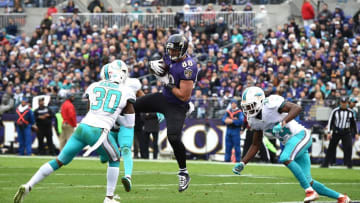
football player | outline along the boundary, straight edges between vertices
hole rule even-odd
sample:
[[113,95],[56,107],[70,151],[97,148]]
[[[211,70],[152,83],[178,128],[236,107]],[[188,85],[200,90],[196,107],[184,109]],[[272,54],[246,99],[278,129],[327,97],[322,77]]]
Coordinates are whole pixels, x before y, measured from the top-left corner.
[[262,89],[258,87],[250,87],[245,89],[242,95],[241,107],[247,118],[249,126],[254,130],[253,142],[245,156],[240,163],[237,163],[233,169],[234,174],[239,174],[243,170],[245,166],[257,153],[262,143],[262,139],[263,135],[276,138],[280,140],[284,146],[279,161],[285,165],[293,174],[299,182],[301,186],[305,191],[306,196],[303,202],[309,202],[314,201],[319,198],[319,194],[325,196],[335,199],[340,203],[350,202],[350,198],[346,195],[341,194],[329,188],[312,178],[310,170],[311,164],[308,149],[312,143],[311,134],[300,124],[293,119],[300,114],[302,108],[296,104],[285,101],[283,97],[276,95],[272,95],[266,98]]
[[26,194],[30,192],[36,184],[62,166],[70,163],[73,159],[86,145],[90,145],[92,149],[96,150],[100,157],[101,163],[109,162],[109,167],[107,173],[107,191],[104,203],[114,203],[118,202],[113,197],[117,182],[119,171],[119,151],[115,140],[109,133],[114,124],[117,117],[121,112],[124,116],[122,122],[124,126],[120,133],[129,134],[133,133],[134,121],[135,116],[134,111],[133,104],[136,98],[133,91],[124,85],[128,74],[128,68],[125,64],[120,67],[108,66],[109,71],[104,71],[107,79],[93,83],[85,90],[89,100],[89,110],[57,158],[48,162],[41,166],[31,179],[26,184],[21,185],[14,198],[15,203],[21,202]]
[[181,140],[182,129],[187,112],[190,108],[189,102],[194,85],[196,81],[197,73],[198,72],[196,62],[191,57],[187,55],[188,41],[182,34],[174,34],[169,37],[166,43],[166,53],[162,59],[150,62],[150,69],[163,83],[165,87],[163,93],[156,93],[148,94],[140,98],[138,98],[134,106],[137,113],[158,112],[164,114],[167,125],[167,137],[173,149],[179,168],[179,186],[178,191],[181,192],[187,189],[189,185],[190,179],[186,166],[186,160],[185,147]]
[[[119,115],[116,120],[115,124],[110,132],[111,136],[116,140],[117,144],[121,151],[121,155],[123,158],[125,175],[121,179],[122,183],[124,187],[125,191],[130,192],[132,184],[131,180],[133,165],[133,161],[131,152],[131,148],[133,143],[134,136],[134,132],[128,133],[123,133],[125,127],[125,132],[128,132],[126,128],[128,124],[124,123],[124,115]],[[141,84],[139,80],[135,78],[127,78],[125,82],[125,86],[126,86],[132,90],[136,96],[136,97],[140,97],[144,95],[141,89]],[[116,66],[121,67],[124,62],[120,60],[114,60],[113,62],[102,67],[100,77],[102,79],[106,79],[106,72],[108,66]],[[131,123],[132,127],[135,124]]]

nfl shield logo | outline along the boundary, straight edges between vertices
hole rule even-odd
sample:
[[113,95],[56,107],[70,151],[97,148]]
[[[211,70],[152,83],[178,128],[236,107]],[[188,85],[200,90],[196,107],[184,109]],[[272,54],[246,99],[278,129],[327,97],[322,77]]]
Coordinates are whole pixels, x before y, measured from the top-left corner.
[[185,69],[184,72],[185,77],[188,79],[190,79],[192,75],[193,71],[190,69]]

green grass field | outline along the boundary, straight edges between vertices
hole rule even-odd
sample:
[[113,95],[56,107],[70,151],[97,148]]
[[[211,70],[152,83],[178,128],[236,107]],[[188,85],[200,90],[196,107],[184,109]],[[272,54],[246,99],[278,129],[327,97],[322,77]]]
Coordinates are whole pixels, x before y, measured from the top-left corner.
[[[304,197],[304,192],[288,169],[280,165],[248,165],[245,169],[242,176],[234,176],[231,171],[233,164],[214,163],[204,161],[188,162],[188,169],[192,178],[190,186],[185,192],[181,193],[177,191],[178,180],[177,175],[177,164],[173,161],[134,161],[133,188],[130,193],[125,192],[119,180],[116,194],[120,195],[122,203],[133,202],[180,202],[184,203],[191,202],[198,203],[219,202],[223,203],[240,202],[301,202]],[[83,202],[90,203],[101,203],[104,198],[106,187],[106,166],[95,159],[76,159],[69,165],[64,167],[52,174],[42,182],[38,184],[26,198],[24,202],[37,203],[61,203]],[[0,203],[10,203],[19,185],[27,182],[42,164],[48,161],[51,157],[30,157],[0,156]],[[344,168],[321,169],[314,165],[311,173],[315,179],[340,192],[345,192],[354,200],[360,200],[360,169],[355,167],[352,171]],[[319,202],[337,202],[321,196]],[[120,178],[123,174],[122,165],[121,167]]]

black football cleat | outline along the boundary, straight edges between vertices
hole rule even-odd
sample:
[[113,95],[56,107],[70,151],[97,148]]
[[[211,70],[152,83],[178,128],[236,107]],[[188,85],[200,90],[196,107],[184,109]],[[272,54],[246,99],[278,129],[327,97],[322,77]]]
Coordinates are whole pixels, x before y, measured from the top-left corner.
[[188,188],[189,184],[191,179],[189,175],[184,173],[181,173],[177,176],[179,176],[179,192],[182,192]]

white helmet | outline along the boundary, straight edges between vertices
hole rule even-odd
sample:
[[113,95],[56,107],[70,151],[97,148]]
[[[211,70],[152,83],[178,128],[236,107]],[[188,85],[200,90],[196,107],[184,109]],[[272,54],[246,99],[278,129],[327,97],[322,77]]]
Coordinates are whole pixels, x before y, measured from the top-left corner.
[[101,70],[100,74],[100,78],[103,80],[108,80],[117,82],[121,83],[125,83],[126,80],[128,76],[128,67],[123,61],[119,60],[116,60],[111,63],[104,65]]
[[244,113],[247,117],[254,117],[262,110],[263,104],[263,100],[265,99],[265,95],[263,90],[261,88],[253,86],[254,87],[249,87],[245,89],[242,95],[241,107]]

